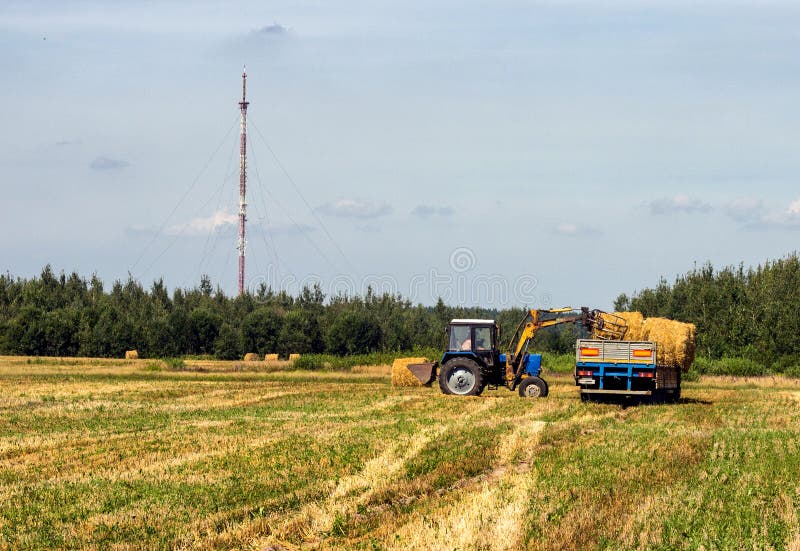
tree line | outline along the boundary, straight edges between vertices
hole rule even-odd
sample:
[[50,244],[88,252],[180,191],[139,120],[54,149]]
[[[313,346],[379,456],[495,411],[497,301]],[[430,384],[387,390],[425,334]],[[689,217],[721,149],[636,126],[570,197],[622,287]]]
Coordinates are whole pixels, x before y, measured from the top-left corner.
[[796,252],[784,258],[767,262],[756,267],[732,266],[716,269],[709,263],[677,277],[672,284],[663,279],[654,288],[646,288],[630,296],[623,294],[616,299],[615,306],[617,310],[641,311],[645,316],[660,316],[694,323],[697,327],[697,353],[701,358],[714,359],[729,357],[742,357],[758,362],[777,371],[800,364],[800,260]]
[[[496,318],[510,335],[524,314],[522,309],[498,310],[447,306],[441,299],[435,306],[415,305],[399,295],[377,294],[370,289],[365,296],[341,295],[326,297],[319,286],[306,287],[296,296],[261,285],[255,292],[234,297],[228,296],[205,275],[195,288],[168,290],[162,280],[156,280],[148,290],[130,276],[127,281],[115,281],[108,290],[96,275],[86,279],[77,274],[55,273],[49,265],[31,279],[15,278],[11,274],[0,275],[0,353],[17,355],[120,357],[128,350],[137,349],[142,357],[170,357],[188,355],[206,355],[224,359],[238,359],[248,352],[261,354],[322,353],[341,355],[412,350],[416,348],[441,348],[444,344],[444,329],[449,319],[461,317]],[[557,352],[570,351],[575,337],[571,328],[542,335],[539,339],[540,349]]]
[[[0,353],[21,355],[121,357],[126,350],[137,349],[142,357],[167,357],[202,354],[223,359],[239,359],[246,353],[325,353],[339,355],[403,351],[444,347],[444,329],[450,318],[497,318],[507,339],[525,313],[520,307],[502,310],[448,306],[441,300],[434,306],[415,305],[399,295],[377,294],[370,290],[363,296],[338,295],[326,297],[319,286],[305,287],[295,296],[261,285],[255,292],[229,297],[205,275],[194,288],[169,291],[160,279],[147,288],[132,278],[114,282],[108,290],[96,275],[86,279],[75,273],[56,273],[47,265],[38,276],[27,279],[0,274]],[[749,269],[741,265],[716,269],[709,263],[677,277],[672,284],[662,277],[657,286],[618,296],[615,302],[615,310],[639,310],[646,316],[661,316],[697,324],[697,354],[700,359],[747,358],[778,371],[787,366],[800,366],[800,257],[796,253]],[[578,328],[566,324],[537,335],[536,349],[559,353],[572,352]]]

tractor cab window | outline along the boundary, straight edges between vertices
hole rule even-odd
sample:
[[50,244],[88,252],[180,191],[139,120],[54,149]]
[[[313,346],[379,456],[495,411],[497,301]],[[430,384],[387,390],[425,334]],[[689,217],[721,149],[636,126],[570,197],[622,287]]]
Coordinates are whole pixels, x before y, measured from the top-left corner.
[[474,329],[475,341],[475,350],[480,351],[491,350],[492,346],[492,335],[491,328],[487,327],[477,327]]
[[471,350],[470,327],[461,325],[451,325],[450,335],[449,350],[454,351],[467,350]]

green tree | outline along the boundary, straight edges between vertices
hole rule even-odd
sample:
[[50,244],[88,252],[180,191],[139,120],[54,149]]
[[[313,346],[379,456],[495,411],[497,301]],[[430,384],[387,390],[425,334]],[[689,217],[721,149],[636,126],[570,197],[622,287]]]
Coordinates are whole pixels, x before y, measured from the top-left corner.
[[44,355],[46,347],[46,340],[43,320],[44,316],[42,309],[30,304],[25,304],[19,311],[8,323],[6,340],[9,351],[13,354],[38,355]]
[[619,312],[624,312],[630,310],[631,303],[630,299],[626,293],[621,293],[615,300],[613,305],[614,311]]
[[277,313],[270,308],[265,307],[261,307],[247,315],[243,321],[241,331],[241,341],[243,350],[247,352],[255,352],[259,354],[275,353],[278,349],[278,337],[281,327],[281,320]]
[[80,318],[78,312],[72,309],[61,308],[46,313],[41,320],[43,328],[44,346],[42,353],[51,356],[73,356],[77,354],[79,346],[78,335],[78,331]]
[[191,326],[189,315],[183,306],[177,307],[173,306],[172,310],[167,317],[167,322],[171,335],[170,339],[173,344],[175,350],[180,354],[187,354],[191,348],[190,342]]
[[186,351],[179,348],[175,340],[174,331],[167,316],[153,318],[147,326],[146,331],[145,344],[140,351],[143,357],[174,357],[185,353]]
[[377,322],[368,314],[362,311],[348,311],[336,318],[328,329],[325,335],[326,348],[328,352],[340,355],[367,353],[378,350],[381,338],[381,331]]
[[108,357],[122,357],[126,350],[138,348],[133,325],[121,311],[111,305],[107,305],[101,312],[96,324],[93,328],[93,339],[98,355]]
[[215,354],[218,359],[225,360],[230,360],[241,359],[242,353],[240,346],[240,340],[238,332],[230,323],[223,323],[220,328],[218,335],[215,341]]
[[317,314],[304,309],[289,311],[284,317],[278,340],[278,351],[285,356],[292,353],[312,353],[321,352],[324,347]]
[[189,341],[190,348],[193,353],[208,354],[213,353],[215,341],[219,333],[219,328],[222,322],[221,318],[206,308],[200,308],[191,312],[189,316],[189,324],[190,328]]

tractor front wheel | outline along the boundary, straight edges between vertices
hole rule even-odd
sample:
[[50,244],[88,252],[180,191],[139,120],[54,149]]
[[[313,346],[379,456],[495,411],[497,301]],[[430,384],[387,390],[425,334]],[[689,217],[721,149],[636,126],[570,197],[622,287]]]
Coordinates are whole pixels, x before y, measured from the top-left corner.
[[519,395],[522,397],[534,398],[545,397],[548,395],[548,386],[545,381],[538,377],[534,376],[530,376],[523,379],[518,387]]
[[483,372],[480,366],[475,362],[467,358],[457,358],[444,364],[440,370],[439,375],[439,384],[441,391],[445,394],[468,396],[477,396],[481,394],[485,385]]

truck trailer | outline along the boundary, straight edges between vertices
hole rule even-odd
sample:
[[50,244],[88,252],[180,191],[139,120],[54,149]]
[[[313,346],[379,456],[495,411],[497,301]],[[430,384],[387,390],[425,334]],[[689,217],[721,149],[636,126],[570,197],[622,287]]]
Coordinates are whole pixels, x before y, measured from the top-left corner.
[[649,341],[632,341],[580,339],[576,342],[575,384],[580,387],[581,401],[589,401],[612,397],[641,399],[659,403],[667,401],[676,402],[680,398],[681,388],[681,372],[678,366],[658,365],[657,343]]

